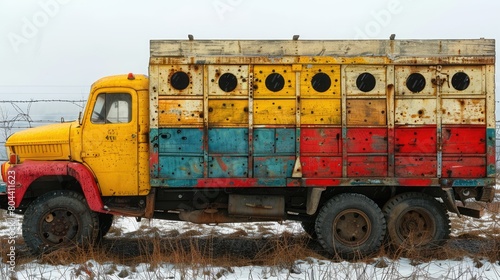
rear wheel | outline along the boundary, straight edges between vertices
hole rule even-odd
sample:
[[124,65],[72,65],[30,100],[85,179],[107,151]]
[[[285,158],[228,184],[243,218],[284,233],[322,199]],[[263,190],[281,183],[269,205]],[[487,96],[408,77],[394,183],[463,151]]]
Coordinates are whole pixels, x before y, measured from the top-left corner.
[[423,249],[432,248],[441,245],[449,238],[450,230],[450,221],[446,210],[444,206],[431,196],[421,193],[404,193],[394,197],[385,204],[383,211],[387,221],[388,235],[390,239],[390,243],[396,248],[401,248],[405,249],[418,248]]
[[386,233],[386,225],[384,216],[381,210],[376,203],[364,195],[352,193],[345,193],[334,197],[327,202],[321,209],[316,220],[316,232],[318,236],[318,240],[325,250],[332,254],[336,254],[345,259],[349,259],[366,257],[376,252],[380,249]]
[[22,229],[25,242],[33,253],[39,253],[52,251],[59,248],[75,245],[85,245],[92,244],[97,236],[98,232],[98,217],[96,213],[90,210],[83,195],[70,191],[61,190],[47,193],[34,200],[28,207],[24,215]]
[[302,221],[301,224],[302,227],[305,232],[313,239],[317,239],[317,235],[315,227],[315,221],[313,220],[311,221]]
[[99,222],[99,226],[98,239],[102,239],[109,231],[112,225],[113,221],[113,215],[109,214],[101,213],[98,214]]

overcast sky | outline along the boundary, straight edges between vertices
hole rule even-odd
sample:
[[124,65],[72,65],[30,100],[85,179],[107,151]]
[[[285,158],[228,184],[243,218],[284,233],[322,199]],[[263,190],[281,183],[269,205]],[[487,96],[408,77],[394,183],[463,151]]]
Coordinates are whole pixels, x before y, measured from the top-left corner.
[[[300,39],[388,39],[391,33],[396,33],[396,39],[415,39],[500,38],[500,1],[432,0],[407,1],[403,0],[316,1],[229,0],[136,1],[124,0],[103,1],[89,0],[0,0],[0,100],[9,100],[51,98],[86,99],[90,85],[99,78],[108,75],[131,72],[148,74],[149,39],[186,39],[188,34],[193,34],[196,39],[289,39],[295,34],[300,34]],[[73,105],[53,107],[39,104],[34,113],[41,115],[46,113],[77,116],[79,109]]]

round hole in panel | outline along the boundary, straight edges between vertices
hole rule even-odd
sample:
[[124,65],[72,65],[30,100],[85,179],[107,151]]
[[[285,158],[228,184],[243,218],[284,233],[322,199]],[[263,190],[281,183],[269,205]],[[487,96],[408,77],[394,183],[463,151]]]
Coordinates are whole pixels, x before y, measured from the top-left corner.
[[323,73],[316,73],[311,80],[311,84],[314,90],[318,92],[324,92],[328,90],[331,86],[331,80],[329,76],[327,74]]
[[189,75],[182,71],[177,71],[172,75],[170,79],[170,83],[172,87],[178,90],[183,90],[187,88],[190,82]]
[[454,89],[461,91],[467,89],[470,84],[470,79],[468,75],[466,73],[462,72],[458,72],[454,74],[452,78],[452,85]]
[[226,92],[230,92],[234,90],[237,86],[238,83],[237,78],[234,74],[230,73],[223,73],[225,74],[221,75],[218,82],[220,89]]
[[278,73],[270,73],[272,74],[268,75],[265,81],[266,88],[270,90],[270,91],[277,92],[283,89],[285,82],[285,81],[282,75]]
[[409,90],[414,93],[417,93],[421,91],[425,88],[426,84],[425,78],[422,74],[418,73],[413,73],[409,75],[406,81],[406,85]]
[[368,92],[374,89],[376,84],[376,80],[372,73],[365,72],[365,73],[360,74],[356,80],[356,85],[358,89],[364,92]]

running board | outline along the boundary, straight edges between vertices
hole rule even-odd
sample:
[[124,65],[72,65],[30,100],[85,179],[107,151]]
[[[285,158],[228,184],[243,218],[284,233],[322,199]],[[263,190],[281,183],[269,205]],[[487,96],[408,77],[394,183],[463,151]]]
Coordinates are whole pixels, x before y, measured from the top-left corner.
[[477,209],[460,206],[457,205],[458,211],[459,209],[460,214],[464,214],[463,215],[475,218],[481,218],[481,217],[484,213],[485,212],[481,209]]

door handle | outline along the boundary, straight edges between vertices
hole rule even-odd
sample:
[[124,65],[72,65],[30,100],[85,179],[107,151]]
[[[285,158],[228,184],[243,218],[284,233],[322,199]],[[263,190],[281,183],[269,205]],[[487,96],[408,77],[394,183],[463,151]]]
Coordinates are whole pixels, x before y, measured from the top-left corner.
[[136,138],[137,135],[135,134],[133,134],[131,135],[132,139]]

